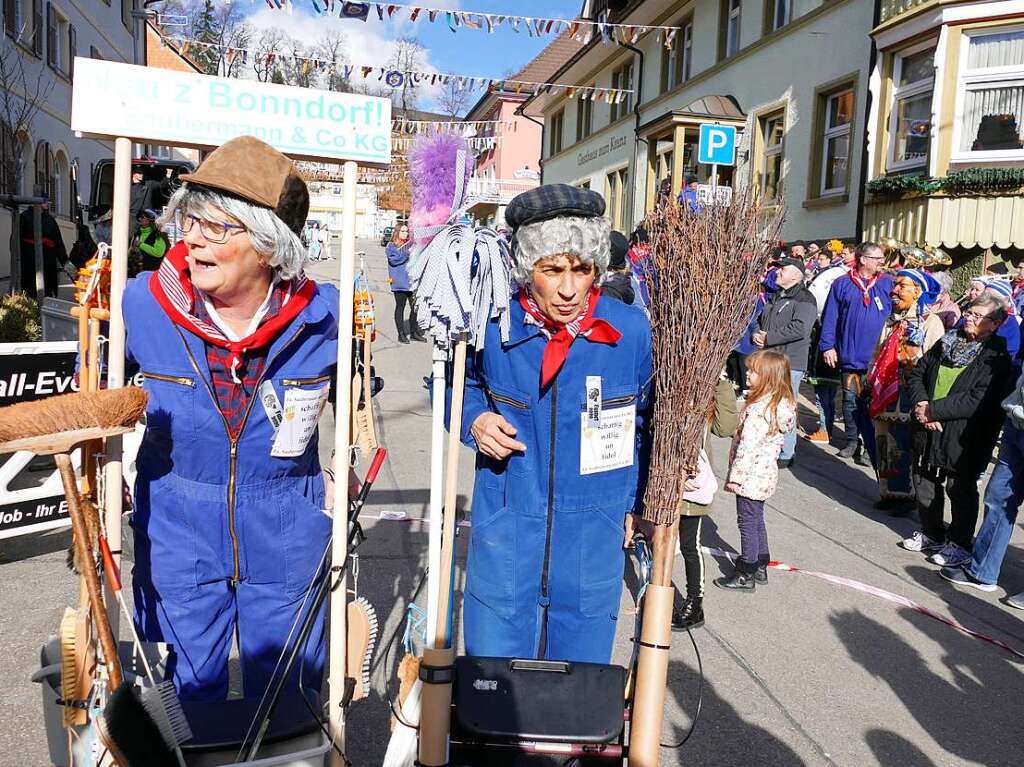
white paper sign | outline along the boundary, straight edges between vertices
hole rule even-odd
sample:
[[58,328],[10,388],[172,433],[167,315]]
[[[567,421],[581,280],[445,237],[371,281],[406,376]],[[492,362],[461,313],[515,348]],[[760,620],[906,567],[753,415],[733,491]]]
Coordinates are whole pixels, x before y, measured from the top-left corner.
[[86,58],[75,57],[71,128],[81,134],[108,137],[122,137],[174,146],[217,147],[235,137],[249,135],[262,140],[289,156],[301,158],[341,160],[388,164],[391,157],[391,101],[385,98],[288,86],[243,79],[217,77]]
[[273,444],[271,455],[275,457],[295,457],[302,455],[314,433],[321,414],[329,397],[329,385],[318,389],[302,389],[294,388],[286,389],[283,408],[283,417]]
[[602,410],[600,417],[600,425],[595,428],[588,426],[588,413],[581,413],[580,475],[588,475],[631,466],[634,460],[636,407],[631,405],[613,410]]

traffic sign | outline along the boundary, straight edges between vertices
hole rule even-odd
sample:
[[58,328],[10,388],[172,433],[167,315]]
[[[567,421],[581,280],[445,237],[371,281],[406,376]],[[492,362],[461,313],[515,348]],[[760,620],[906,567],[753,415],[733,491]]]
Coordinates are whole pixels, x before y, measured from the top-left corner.
[[736,137],[737,129],[733,126],[705,123],[700,125],[699,136],[698,162],[703,164],[735,166],[736,150]]

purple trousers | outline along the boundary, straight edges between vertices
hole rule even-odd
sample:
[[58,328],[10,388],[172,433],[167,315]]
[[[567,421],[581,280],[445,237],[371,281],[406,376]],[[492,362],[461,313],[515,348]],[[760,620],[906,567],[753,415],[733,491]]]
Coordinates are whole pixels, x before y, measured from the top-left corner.
[[764,501],[752,499],[736,495],[737,520],[741,541],[741,555],[738,565],[752,571],[759,563],[766,563],[770,560],[767,535],[764,519]]

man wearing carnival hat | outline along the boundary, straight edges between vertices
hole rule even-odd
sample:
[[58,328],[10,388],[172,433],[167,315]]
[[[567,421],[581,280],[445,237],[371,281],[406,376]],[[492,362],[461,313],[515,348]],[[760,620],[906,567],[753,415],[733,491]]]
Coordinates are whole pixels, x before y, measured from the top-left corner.
[[465,644],[470,655],[609,662],[620,600],[624,542],[632,538],[635,508],[641,497],[644,473],[641,459],[651,390],[651,334],[643,311],[603,297],[599,286],[608,266],[610,226],[600,194],[566,185],[548,185],[521,194],[508,205],[505,218],[513,230],[514,273],[520,288],[511,308],[511,337],[502,343],[496,321],[488,327],[485,345],[470,361],[464,405],[464,442],[478,450],[464,613]]

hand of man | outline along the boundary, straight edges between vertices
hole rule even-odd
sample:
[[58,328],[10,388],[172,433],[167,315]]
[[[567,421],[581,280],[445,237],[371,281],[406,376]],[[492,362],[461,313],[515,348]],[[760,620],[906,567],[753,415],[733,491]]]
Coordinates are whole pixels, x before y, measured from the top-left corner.
[[634,536],[638,533],[644,535],[649,541],[653,539],[653,523],[645,520],[639,515],[631,513],[627,513],[624,519],[624,530],[623,549],[627,549],[631,547]]
[[724,489],[727,492],[735,494],[738,494],[740,488],[738,484],[734,482],[727,482]]
[[927,401],[917,402],[914,408],[914,416],[921,424],[925,423],[929,420],[927,417],[928,405]]
[[937,421],[927,421],[924,425],[925,429],[932,431],[939,432],[943,431],[942,423]]
[[756,331],[752,336],[752,341],[756,346],[765,347],[767,335],[765,331]]
[[[333,472],[324,470],[323,474],[325,490],[325,495],[324,506],[326,511],[333,511],[335,496]],[[353,468],[349,468],[348,483],[349,498],[353,499],[357,497],[362,487],[362,485]]]
[[517,433],[515,427],[510,424],[499,414],[491,412],[486,412],[478,416],[471,427],[471,433],[477,444],[479,451],[496,460],[503,460],[514,452],[526,452],[526,445],[514,439]]
[[834,349],[830,349],[823,352],[823,360],[828,366],[833,368],[837,367],[838,361],[838,357],[837,353]]

